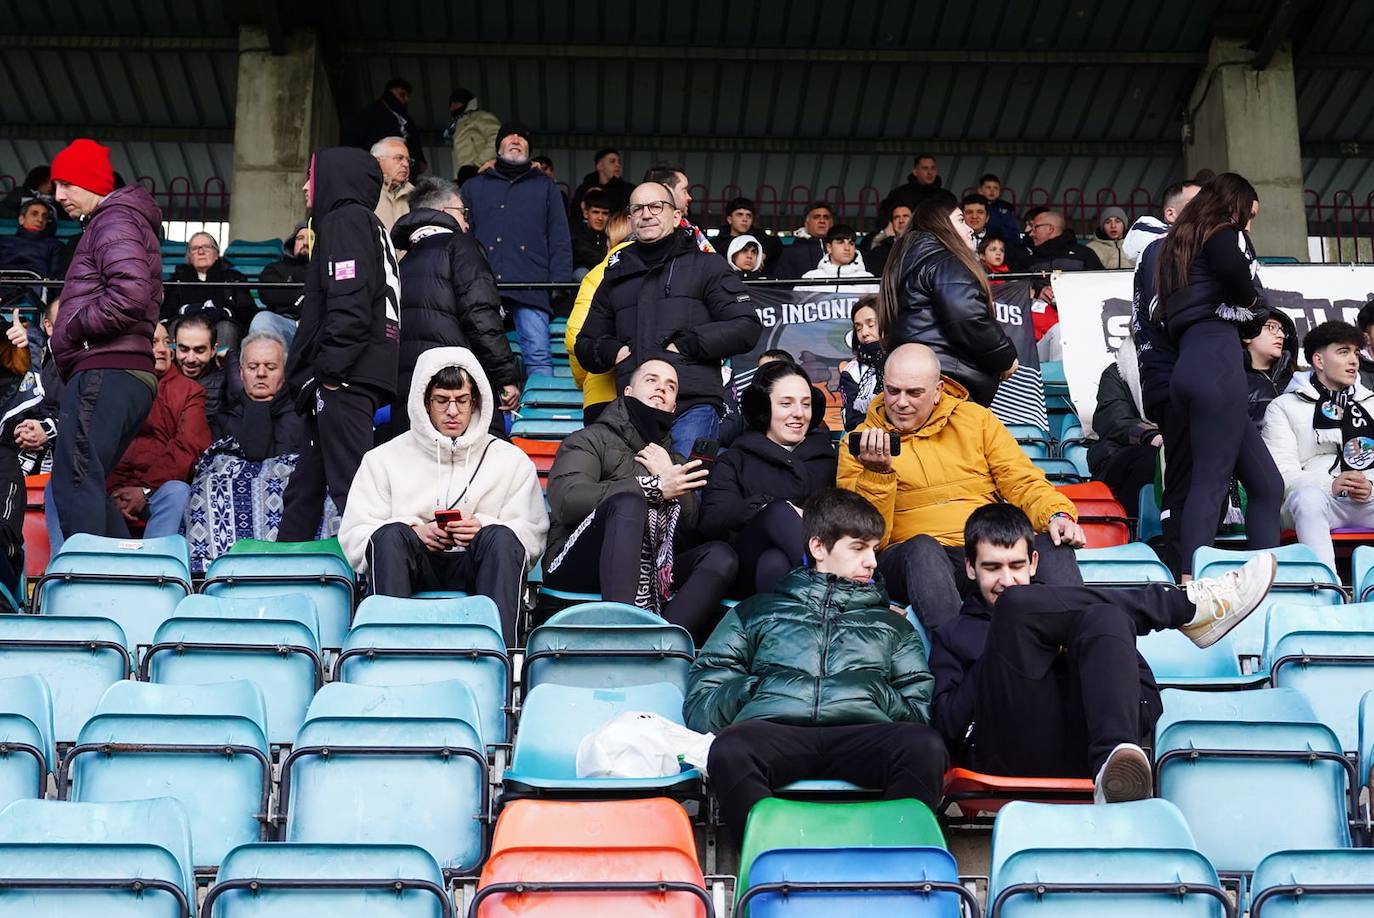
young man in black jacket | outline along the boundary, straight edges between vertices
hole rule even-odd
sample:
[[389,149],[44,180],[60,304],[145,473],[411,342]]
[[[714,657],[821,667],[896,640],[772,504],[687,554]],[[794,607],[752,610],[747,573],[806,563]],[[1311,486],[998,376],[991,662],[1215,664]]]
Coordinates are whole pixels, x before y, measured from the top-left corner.
[[1257,555],[1239,570],[1183,585],[1151,584],[1135,589],[1107,589],[1034,583],[1038,555],[1032,547],[1034,534],[1026,515],[1010,504],[989,504],[973,512],[965,527],[966,570],[977,587],[955,619],[932,632],[931,666],[936,680],[933,723],[944,737],[956,762],[993,774],[1042,777],[1095,777],[1095,799],[1102,803],[1148,798],[1152,794],[1151,761],[1136,743],[1151,731],[1163,708],[1151,671],[1135,649],[1135,638],[1152,630],[1178,629],[1202,648],[1216,643],[1260,604],[1273,581],[1277,562],[1272,554]]
[[364,453],[373,446],[372,418],[377,408],[395,395],[400,332],[398,267],[395,252],[387,233],[373,211],[381,189],[381,171],[375,159],[364,150],[342,147],[321,150],[312,159],[308,188],[317,236],[303,294],[299,327],[288,358],[287,378],[299,412],[307,416],[307,442],[283,496],[284,506],[278,537],[283,542],[312,540],[320,526],[326,492],[342,514],[348,491]]

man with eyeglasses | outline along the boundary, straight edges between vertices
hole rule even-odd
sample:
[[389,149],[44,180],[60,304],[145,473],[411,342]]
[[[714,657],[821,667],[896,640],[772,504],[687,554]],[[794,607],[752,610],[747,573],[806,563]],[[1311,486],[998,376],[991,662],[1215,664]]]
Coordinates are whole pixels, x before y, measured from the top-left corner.
[[697,439],[717,440],[724,403],[722,360],[751,350],[763,330],[749,293],[725,259],[699,251],[693,238],[679,229],[682,212],[668,187],[653,181],[640,184],[631,195],[630,216],[636,242],[612,255],[575,343],[574,352],[582,366],[594,374],[614,370],[618,389],[623,389],[636,369],[648,360],[665,361],[675,368],[678,378],[676,416],[671,432],[672,449],[687,456]]
[[421,354],[434,347],[467,347],[473,351],[499,399],[491,414],[494,434],[505,435],[503,412],[515,409],[519,398],[519,368],[504,331],[495,279],[476,239],[469,233],[466,208],[455,183],[439,178],[422,178],[412,196],[412,210],[398,221],[391,234],[395,247],[407,255],[400,263],[401,299],[401,330],[398,386],[387,434],[396,437],[411,426],[401,394],[409,392],[412,370]]
[[1286,313],[1276,310],[1270,315],[1254,339],[1243,339],[1250,419],[1262,431],[1265,414],[1270,404],[1287,390],[1295,372],[1298,353],[1298,344],[1294,322]]
[[1031,254],[1028,271],[1068,271],[1103,270],[1103,266],[1096,253],[1086,246],[1079,243],[1075,233],[1068,226],[1063,214],[1047,210],[1037,215],[1030,223],[1029,236]]
[[383,178],[382,190],[375,212],[389,233],[399,218],[410,211],[411,204],[409,199],[415,188],[409,181],[412,163],[405,141],[399,137],[386,137],[374,144],[369,152],[377,159]]
[[234,349],[259,309],[248,287],[220,285],[248,283],[246,276],[220,255],[219,243],[207,232],[196,232],[187,240],[186,263],[176,266],[171,279],[174,283],[167,287],[161,314],[164,322],[191,315],[201,315],[214,324],[217,341],[226,348]]
[[353,482],[339,532],[341,548],[372,594],[408,597],[427,590],[462,590],[490,597],[499,609],[506,646],[515,646],[526,574],[544,550],[549,521],[534,464],[519,448],[488,433],[495,402],[492,389],[474,354],[465,348],[449,347],[428,350],[419,357],[407,398],[410,431],[366,453]]

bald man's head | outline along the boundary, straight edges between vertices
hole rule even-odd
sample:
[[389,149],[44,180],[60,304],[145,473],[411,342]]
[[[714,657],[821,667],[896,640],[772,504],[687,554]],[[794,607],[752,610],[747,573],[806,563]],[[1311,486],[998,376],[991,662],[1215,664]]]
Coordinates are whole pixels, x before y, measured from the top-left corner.
[[889,355],[884,368],[884,411],[889,421],[899,433],[910,433],[916,431],[928,421],[942,393],[941,370],[938,355],[926,345],[912,343],[899,346]]
[[1033,245],[1038,246],[1043,244],[1062,235],[1067,225],[1064,215],[1053,211],[1045,211],[1036,217],[1030,227],[1030,237]]

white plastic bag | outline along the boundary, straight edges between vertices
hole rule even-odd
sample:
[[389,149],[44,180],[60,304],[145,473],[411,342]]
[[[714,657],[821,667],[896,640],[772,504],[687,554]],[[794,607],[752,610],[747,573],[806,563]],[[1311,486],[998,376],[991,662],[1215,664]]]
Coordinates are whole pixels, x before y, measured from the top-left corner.
[[578,778],[653,778],[677,775],[684,763],[705,773],[708,751],[715,734],[698,734],[655,713],[627,712],[616,716],[588,734],[580,742],[576,757],[576,770]]

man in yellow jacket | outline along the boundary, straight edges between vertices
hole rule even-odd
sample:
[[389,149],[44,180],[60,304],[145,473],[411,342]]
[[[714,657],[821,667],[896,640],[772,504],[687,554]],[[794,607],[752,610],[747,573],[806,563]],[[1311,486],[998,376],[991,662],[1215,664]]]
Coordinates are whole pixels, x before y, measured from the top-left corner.
[[[1072,502],[1053,487],[991,411],[968,400],[965,388],[940,374],[938,355],[922,344],[901,345],[888,356],[884,371],[884,390],[871,402],[861,434],[861,450],[856,458],[842,445],[836,483],[867,498],[883,514],[886,524],[877,564],[894,601],[913,604],[924,625],[932,631],[955,616],[972,585],[964,566],[963,531],[968,517],[979,507],[1002,499],[1022,509],[1039,533],[1034,546],[1040,557],[1037,579],[1046,583],[1082,584],[1072,549],[1085,544]],[[890,445],[890,432],[899,434],[902,447],[894,457]]]

